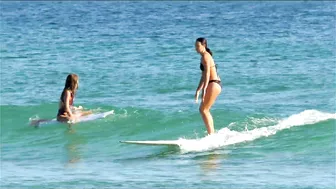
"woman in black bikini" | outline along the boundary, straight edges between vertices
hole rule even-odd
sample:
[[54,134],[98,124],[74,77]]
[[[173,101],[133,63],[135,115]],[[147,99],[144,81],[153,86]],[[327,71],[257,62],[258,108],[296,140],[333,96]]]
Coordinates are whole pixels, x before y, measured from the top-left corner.
[[207,46],[207,42],[205,38],[198,38],[195,43],[195,48],[197,52],[201,55],[201,59],[200,68],[202,71],[202,75],[198,87],[196,91],[195,98],[196,104],[198,101],[199,93],[202,89],[202,101],[199,110],[206,127],[209,135],[214,133],[214,125],[212,116],[210,113],[210,108],[214,103],[217,97],[221,92],[221,81],[217,73],[217,67],[212,57],[212,53]]

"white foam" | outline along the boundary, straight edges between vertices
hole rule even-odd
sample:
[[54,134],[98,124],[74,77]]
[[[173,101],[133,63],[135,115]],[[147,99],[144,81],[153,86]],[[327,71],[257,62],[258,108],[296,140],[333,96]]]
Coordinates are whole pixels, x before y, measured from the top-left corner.
[[336,114],[326,113],[315,110],[306,110],[298,114],[295,114],[285,119],[279,121],[276,125],[265,127],[256,128],[252,130],[248,130],[239,132],[225,128],[220,129],[219,131],[213,134],[200,139],[185,139],[181,138],[179,139],[180,147],[182,153],[206,151],[214,149],[233,144],[235,144],[247,141],[252,141],[261,137],[267,137],[275,134],[279,131],[290,128],[296,126],[300,126],[312,124],[331,119],[336,119]]

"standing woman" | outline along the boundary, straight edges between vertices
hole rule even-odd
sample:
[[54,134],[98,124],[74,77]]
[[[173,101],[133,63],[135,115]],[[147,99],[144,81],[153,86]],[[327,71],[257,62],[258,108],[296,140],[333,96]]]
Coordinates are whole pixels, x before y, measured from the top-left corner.
[[209,135],[214,133],[214,125],[212,116],[210,113],[210,109],[214,103],[217,97],[221,92],[221,81],[217,73],[217,66],[214,62],[211,51],[207,45],[207,40],[204,38],[198,38],[195,43],[195,49],[201,56],[201,60],[200,67],[202,74],[198,87],[195,94],[195,98],[196,104],[198,101],[199,93],[202,89],[202,101],[199,110]]

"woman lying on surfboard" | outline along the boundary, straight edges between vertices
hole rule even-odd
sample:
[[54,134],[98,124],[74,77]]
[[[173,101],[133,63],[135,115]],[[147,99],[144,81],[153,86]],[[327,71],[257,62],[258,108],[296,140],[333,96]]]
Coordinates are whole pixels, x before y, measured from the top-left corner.
[[195,43],[195,49],[201,56],[201,60],[200,67],[202,74],[198,87],[195,94],[195,98],[196,104],[198,101],[199,93],[202,89],[202,101],[199,110],[203,120],[207,129],[208,134],[214,134],[214,125],[212,116],[210,112],[210,108],[214,103],[217,97],[221,92],[221,82],[220,78],[217,73],[217,66],[214,62],[211,51],[207,45],[207,40],[204,38],[198,38]]
[[[61,94],[59,103],[59,107],[57,117],[57,121],[62,122],[76,121],[76,119],[82,116],[88,115],[92,113],[91,111],[82,111],[83,108],[81,106],[77,107],[73,106],[74,98],[78,88],[79,77],[75,74],[69,74],[66,79],[65,86]],[[31,122],[31,125],[37,126],[38,125],[42,122],[49,121],[51,120],[41,119],[39,120],[35,120]]]

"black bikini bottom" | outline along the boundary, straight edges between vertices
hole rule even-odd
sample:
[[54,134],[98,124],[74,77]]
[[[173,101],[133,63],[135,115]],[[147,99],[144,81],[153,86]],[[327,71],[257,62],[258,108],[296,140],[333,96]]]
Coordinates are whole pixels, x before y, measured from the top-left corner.
[[209,83],[213,82],[219,84],[221,86],[219,87],[223,87],[221,85],[221,81],[219,80],[210,80]]
[[58,110],[58,112],[57,116],[64,115],[66,111],[65,112],[64,108],[62,108]]

